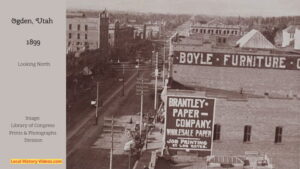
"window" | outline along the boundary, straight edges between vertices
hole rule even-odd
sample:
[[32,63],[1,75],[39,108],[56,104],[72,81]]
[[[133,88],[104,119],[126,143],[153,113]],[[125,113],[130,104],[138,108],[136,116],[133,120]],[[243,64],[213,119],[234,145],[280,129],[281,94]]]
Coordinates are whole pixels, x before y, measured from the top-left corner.
[[85,31],[89,30],[88,29],[88,25],[85,25]]
[[69,39],[73,38],[72,37],[72,34],[70,32],[69,34]]
[[219,124],[215,124],[214,127],[213,140],[220,140],[220,136],[221,126]]
[[69,30],[72,30],[72,24],[69,24]]
[[85,35],[85,39],[88,39],[88,35],[86,33]]
[[278,126],[277,125],[275,132],[275,143],[281,143],[282,141],[282,127]]
[[226,38],[223,38],[223,43],[226,43]]
[[77,29],[79,32],[80,28],[80,24],[77,25]]
[[78,32],[77,37],[77,39],[80,39],[80,34]]
[[250,142],[251,134],[251,126],[250,125],[246,125],[244,128],[244,137],[243,141],[246,142]]

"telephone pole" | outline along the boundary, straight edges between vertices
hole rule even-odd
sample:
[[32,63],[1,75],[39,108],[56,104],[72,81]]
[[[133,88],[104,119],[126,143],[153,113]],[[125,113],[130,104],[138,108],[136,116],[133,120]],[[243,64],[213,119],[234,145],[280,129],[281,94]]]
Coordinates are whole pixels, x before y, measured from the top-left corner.
[[122,96],[126,95],[125,94],[125,73],[124,62],[122,65],[123,70],[122,71],[122,77],[123,75],[122,79],[122,83],[123,87]]
[[110,169],[112,169],[113,155],[113,137],[114,123],[114,116],[112,116],[111,125],[111,146],[110,161]]
[[97,91],[96,101],[96,105],[95,120],[95,124],[98,125],[98,113],[99,99],[99,83],[97,80],[97,89],[96,93]]
[[158,52],[156,52],[156,58],[155,73],[155,91],[154,106],[154,110],[158,109],[157,108],[157,87],[158,73]]
[[164,87],[165,81],[165,52],[166,52],[165,48],[165,44],[164,43],[163,54],[163,69],[162,73],[163,85]]
[[142,73],[141,82],[141,107],[140,112],[141,110],[140,115],[140,137],[142,134],[142,129],[143,123],[142,125],[143,121],[143,100],[144,90],[143,92],[144,84],[143,75]]

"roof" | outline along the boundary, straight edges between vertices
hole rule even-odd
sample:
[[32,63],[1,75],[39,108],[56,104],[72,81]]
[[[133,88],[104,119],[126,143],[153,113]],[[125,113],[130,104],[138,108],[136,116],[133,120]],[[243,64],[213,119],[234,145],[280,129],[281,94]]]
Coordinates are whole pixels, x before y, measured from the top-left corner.
[[219,20],[221,19],[214,19],[212,20],[208,22],[207,21],[207,25],[226,25],[221,21]]
[[254,29],[251,30],[251,31],[246,34],[236,42],[236,45],[240,46],[238,47],[251,48],[256,48],[271,49],[275,48],[273,44],[268,40],[266,39],[262,33]]
[[289,33],[295,33],[295,30],[298,29],[300,30],[300,25],[291,25],[289,26],[285,29],[283,30]]

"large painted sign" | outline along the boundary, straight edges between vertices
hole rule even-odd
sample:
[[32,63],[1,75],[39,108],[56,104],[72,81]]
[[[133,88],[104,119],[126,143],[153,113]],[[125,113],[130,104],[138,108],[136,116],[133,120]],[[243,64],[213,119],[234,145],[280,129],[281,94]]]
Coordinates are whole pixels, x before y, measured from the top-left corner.
[[194,65],[209,66],[229,67],[250,68],[274,69],[291,70],[300,70],[300,57],[294,56],[287,56],[281,55],[283,56],[267,55],[247,54],[225,53],[220,53],[196,52],[178,51],[174,51],[174,64]]
[[211,99],[199,97],[179,96],[167,96],[166,115],[166,122],[165,143],[170,149],[185,150],[208,151],[210,155],[212,147],[213,124],[214,114],[214,109],[215,99]]

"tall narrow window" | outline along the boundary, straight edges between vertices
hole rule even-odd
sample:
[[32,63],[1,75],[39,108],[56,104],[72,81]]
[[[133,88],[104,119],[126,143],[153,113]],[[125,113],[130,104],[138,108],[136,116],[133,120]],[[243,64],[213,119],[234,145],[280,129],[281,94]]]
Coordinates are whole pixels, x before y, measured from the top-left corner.
[[69,24],[69,30],[72,30],[72,24]]
[[251,134],[251,126],[250,125],[246,125],[244,128],[244,137],[243,141],[246,142],[250,142]]
[[89,30],[88,29],[88,25],[85,25],[85,31]]
[[226,43],[226,38],[223,38],[223,43]]
[[77,25],[77,29],[79,32],[80,28],[80,24]]
[[281,143],[282,141],[282,127],[278,126],[277,125],[275,132],[275,143]]
[[214,127],[213,140],[220,140],[220,138],[221,126],[219,124],[215,124]]
[[77,37],[77,39],[80,39],[80,34],[78,32]]
[[88,34],[85,34],[85,39],[88,39]]
[[73,38],[72,37],[72,34],[70,32],[69,34],[69,39]]

